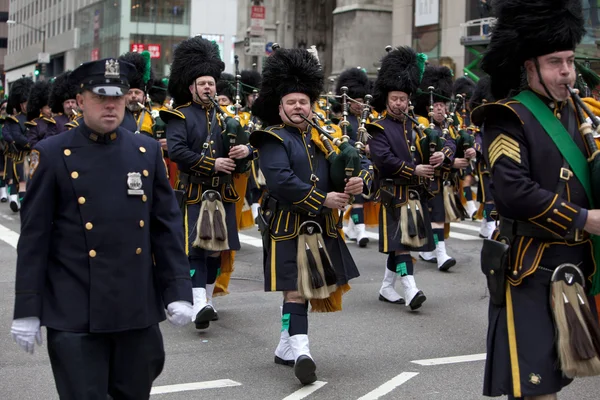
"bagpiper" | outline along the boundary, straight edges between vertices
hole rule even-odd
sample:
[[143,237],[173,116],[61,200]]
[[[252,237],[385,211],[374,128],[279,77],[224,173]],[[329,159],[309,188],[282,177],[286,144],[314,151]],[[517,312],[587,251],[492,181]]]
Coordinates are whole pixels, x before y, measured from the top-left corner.
[[480,66],[490,77],[492,94],[497,101],[476,108],[472,114],[473,122],[482,127],[485,158],[491,170],[491,189],[499,217],[499,226],[493,240],[484,240],[481,259],[490,294],[488,319],[487,352],[483,390],[484,395],[531,399],[557,399],[557,393],[576,377],[600,375],[600,331],[592,296],[600,293],[600,275],[596,269],[599,256],[600,210],[594,209],[599,204],[597,171],[600,166],[592,128],[598,128],[597,116],[588,114],[573,87],[576,79],[575,50],[585,34],[582,2],[578,0],[506,0],[495,3],[496,21],[488,48]]

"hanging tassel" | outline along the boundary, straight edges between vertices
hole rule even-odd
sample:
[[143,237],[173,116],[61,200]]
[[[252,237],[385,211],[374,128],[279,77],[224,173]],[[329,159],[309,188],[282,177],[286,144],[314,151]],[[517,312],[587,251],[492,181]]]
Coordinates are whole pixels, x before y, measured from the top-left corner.
[[335,270],[331,263],[329,256],[321,240],[318,241],[319,248],[319,252],[322,262],[323,269],[324,273],[325,281],[330,291],[335,290],[335,286],[337,283],[337,278]]
[[297,284],[299,292],[303,297],[308,299],[312,297],[312,288],[310,272],[309,261],[307,257],[308,252],[307,248],[306,240],[306,236],[303,234],[299,234],[298,239],[297,264],[298,270]]
[[216,209],[213,215],[215,238],[218,241],[225,241],[227,238],[227,231],[225,223],[225,218],[223,214],[217,205]]
[[410,238],[415,238],[417,235],[417,230],[413,216],[413,213],[411,207],[411,200],[408,200],[407,209],[407,233]]
[[595,356],[595,352],[588,337],[584,327],[578,317],[572,305],[568,300],[563,291],[563,295],[565,304],[565,313],[570,335],[570,345],[577,360],[589,360]]
[[[400,220],[394,237],[398,237],[399,234],[400,242],[404,245],[410,245],[409,235],[407,234],[408,230],[408,214],[406,205],[405,206],[400,207]],[[393,212],[393,208],[391,211]]]
[[198,236],[203,240],[212,240],[212,228],[210,218],[210,213],[206,208],[201,212],[201,216],[198,227]]
[[418,205],[416,205],[416,213],[417,227],[418,235],[419,239],[426,239],[427,235],[427,230],[425,224],[423,215],[422,211]]
[[598,323],[594,318],[592,314],[588,304],[584,302],[585,295],[580,285],[577,285],[577,296],[580,303],[580,309],[587,329],[590,334],[593,345],[596,352],[596,356],[600,356],[600,327]]
[[311,285],[312,289],[318,289],[324,286],[325,284],[321,278],[320,274],[319,274],[317,261],[313,255],[311,250],[307,244],[306,250],[309,269],[310,275]]

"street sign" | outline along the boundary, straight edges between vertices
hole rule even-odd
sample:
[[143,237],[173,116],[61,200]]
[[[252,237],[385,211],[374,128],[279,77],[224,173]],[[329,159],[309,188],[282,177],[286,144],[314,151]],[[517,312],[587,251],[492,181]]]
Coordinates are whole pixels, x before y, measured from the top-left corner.
[[251,9],[250,30],[249,34],[252,36],[264,36],[265,32],[265,18],[266,12],[264,6],[252,6]]
[[50,61],[50,55],[49,53],[45,53],[41,52],[39,53],[38,54],[38,63],[41,64],[48,64]]
[[263,37],[251,37],[250,39],[249,46],[245,48],[245,54],[248,55],[255,56],[259,56],[264,55],[265,50],[266,46],[266,39]]

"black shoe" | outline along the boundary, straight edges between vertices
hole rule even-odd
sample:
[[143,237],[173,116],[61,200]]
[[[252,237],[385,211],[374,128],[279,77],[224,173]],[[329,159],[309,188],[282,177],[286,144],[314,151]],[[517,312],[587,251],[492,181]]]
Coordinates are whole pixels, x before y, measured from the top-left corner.
[[219,317],[217,312],[215,309],[214,314],[214,316],[211,321],[218,321],[219,319]]
[[380,293],[379,297],[379,301],[386,302],[394,304],[399,304],[404,305],[405,303],[405,302],[404,298],[401,298],[396,301],[391,301],[387,299],[383,296]]
[[358,242],[359,247],[364,248],[366,247],[369,242],[369,238],[367,237],[362,237]]
[[318,379],[315,373],[316,365],[311,357],[304,355],[300,355],[296,361],[294,367],[294,371],[295,375],[301,383],[305,385],[313,383]]
[[292,367],[295,365],[295,361],[293,360],[285,360],[277,356],[275,356],[274,359],[275,364],[287,366]]
[[417,293],[411,301],[409,305],[409,306],[411,310],[412,311],[416,310],[421,307],[421,305],[425,302],[426,298],[426,297],[422,291],[418,291]]
[[207,305],[199,311],[196,316],[195,321],[196,329],[205,329],[209,327],[209,323],[214,319],[215,313],[214,309],[210,306]]
[[6,203],[8,200],[8,199],[3,197],[3,198],[0,199],[1,204],[2,203]]
[[19,211],[19,204],[17,202],[13,201],[11,202],[10,203],[10,207],[12,211],[16,213],[17,212]]
[[437,263],[437,258],[433,257],[435,258],[430,259],[426,259],[419,254],[419,258],[423,261],[430,263]]
[[450,258],[439,267],[439,270],[442,271],[446,272],[447,271],[452,267],[456,265],[456,261],[454,258]]

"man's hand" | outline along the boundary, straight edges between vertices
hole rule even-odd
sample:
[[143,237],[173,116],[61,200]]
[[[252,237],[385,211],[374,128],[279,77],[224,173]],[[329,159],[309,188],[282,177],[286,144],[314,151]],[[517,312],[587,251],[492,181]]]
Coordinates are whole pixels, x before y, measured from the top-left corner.
[[342,209],[346,206],[348,202],[350,197],[348,194],[342,193],[332,192],[328,192],[323,206],[333,209]]
[[214,167],[216,172],[222,172],[227,174],[231,174],[235,169],[236,165],[235,166],[235,161],[229,158],[217,158],[215,161],[215,165]]
[[236,145],[230,149],[230,151],[228,155],[230,159],[242,159],[246,158],[250,155],[250,151],[247,145]]
[[362,179],[358,177],[351,177],[347,182],[344,191],[344,193],[354,195],[358,195],[362,194],[364,184]]
[[27,318],[14,319],[11,328],[11,334],[14,340],[22,349],[31,354],[35,353],[34,352],[35,343],[42,346],[42,337],[40,325],[40,319],[37,317],[25,317]]
[[465,158],[470,159],[474,159],[476,156],[476,150],[472,147],[465,150]]
[[420,164],[415,167],[415,175],[427,178],[432,178],[434,175],[434,168],[432,165]]
[[162,149],[164,150],[168,150],[167,139],[163,138],[158,140],[160,144]]
[[437,151],[430,156],[430,165],[434,166],[435,167],[439,166],[444,160],[445,156],[441,151]]
[[167,317],[170,323],[174,325],[179,327],[184,326],[192,321],[194,317],[192,304],[186,301],[176,301],[171,303],[167,307]]
[[370,148],[368,144],[365,147],[365,154],[368,156],[366,157],[370,157]]
[[584,230],[591,234],[600,235],[600,210],[595,210],[589,209],[585,225]]
[[465,158],[455,158],[452,167],[458,169],[462,169],[468,167],[469,163],[469,161]]

